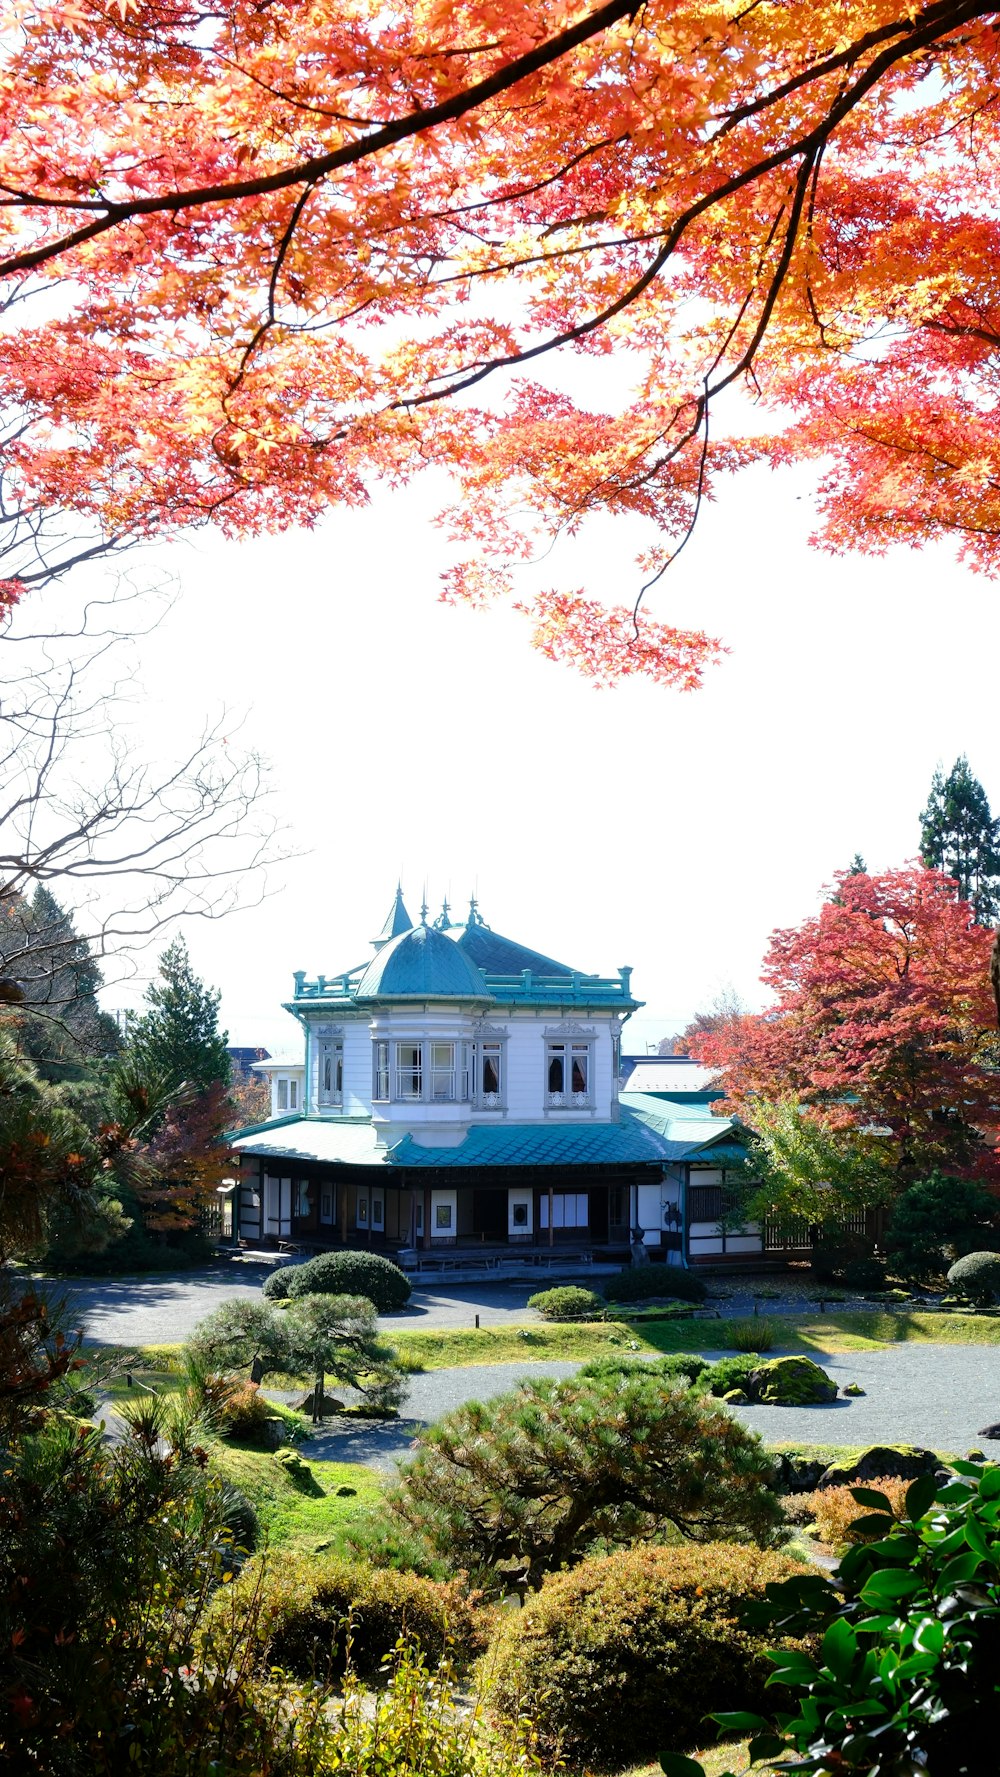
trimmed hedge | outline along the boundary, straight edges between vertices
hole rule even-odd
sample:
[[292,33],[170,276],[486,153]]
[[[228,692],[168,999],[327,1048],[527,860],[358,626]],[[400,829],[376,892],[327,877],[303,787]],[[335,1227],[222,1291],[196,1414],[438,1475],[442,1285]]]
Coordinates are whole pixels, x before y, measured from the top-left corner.
[[701,1279],[679,1266],[651,1263],[626,1270],[606,1282],[602,1287],[605,1299],[614,1303],[664,1298],[695,1302],[704,1301],[707,1291]]
[[977,1305],[987,1306],[995,1302],[1000,1296],[1000,1253],[986,1251],[979,1251],[970,1253],[956,1261],[947,1272],[947,1279],[950,1286],[959,1291]]
[[569,1285],[555,1287],[536,1294],[529,1298],[527,1306],[536,1310],[547,1320],[560,1321],[595,1319],[603,1318],[607,1308],[604,1299],[592,1290]]
[[583,1366],[578,1373],[581,1378],[601,1380],[618,1377],[623,1379],[637,1374],[656,1377],[690,1386],[698,1384],[713,1368],[705,1358],[693,1354],[678,1353],[648,1360],[618,1355],[599,1356]]
[[261,1293],[267,1300],[287,1300],[291,1294],[290,1285],[290,1275],[294,1267],[287,1265],[282,1265],[273,1271],[266,1279]]
[[774,1552],[718,1542],[704,1546],[662,1547],[645,1544],[584,1562],[568,1572],[550,1576],[519,1612],[503,1612],[480,1669],[489,1705],[504,1719],[530,1715],[544,1757],[574,1769],[614,1771],[655,1758],[662,1746],[691,1747],[712,1738],[704,1717],[714,1710],[761,1710],[774,1700],[763,1684],[773,1669],[763,1654],[774,1638],[755,1635],[738,1625],[738,1612],[746,1599],[761,1596],[765,1585],[803,1571],[802,1565]]
[[388,1312],[405,1307],[411,1293],[411,1283],[399,1267],[383,1255],[371,1252],[341,1250],[320,1254],[300,1265],[289,1268],[288,1296],[293,1299],[312,1294],[325,1294],[366,1297],[379,1312]]
[[469,1659],[484,1649],[493,1619],[488,1612],[478,1611],[459,1586],[389,1569],[379,1570],[332,1557],[294,1558],[281,1553],[280,1562],[260,1568],[258,1560],[249,1564],[238,1581],[223,1591],[219,1608],[232,1612],[245,1598],[248,1604],[261,1588],[257,1654],[262,1669],[278,1666],[299,1677],[333,1678],[341,1676],[347,1668],[349,1645],[351,1669],[359,1679],[374,1679],[402,1637],[417,1643],[432,1665],[449,1652],[455,1657]]

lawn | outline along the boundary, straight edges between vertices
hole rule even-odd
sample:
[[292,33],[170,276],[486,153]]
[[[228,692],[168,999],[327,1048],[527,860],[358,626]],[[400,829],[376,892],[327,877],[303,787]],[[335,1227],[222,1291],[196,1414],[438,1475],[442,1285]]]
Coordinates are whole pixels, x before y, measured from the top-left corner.
[[210,1468],[240,1488],[254,1505],[270,1549],[306,1556],[326,1547],[332,1554],[347,1554],[345,1534],[361,1512],[378,1502],[384,1487],[384,1479],[361,1465],[309,1460],[311,1479],[304,1484],[294,1481],[271,1453],[219,1441],[211,1446]]
[[[748,1741],[742,1740],[737,1742],[732,1741],[721,1744],[712,1744],[709,1748],[691,1752],[688,1756],[701,1762],[708,1777],[724,1777],[724,1773],[731,1772],[737,1777],[742,1777],[751,1770],[749,1758]],[[624,1773],[621,1777],[663,1777],[661,1766],[657,1763],[633,1768]]]

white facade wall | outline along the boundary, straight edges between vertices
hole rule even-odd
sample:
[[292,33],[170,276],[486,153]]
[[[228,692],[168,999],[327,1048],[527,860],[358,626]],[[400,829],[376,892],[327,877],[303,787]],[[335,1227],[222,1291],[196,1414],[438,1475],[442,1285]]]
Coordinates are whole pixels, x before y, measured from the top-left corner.
[[[443,1004],[395,1005],[370,1014],[366,1009],[306,1016],[305,1114],[332,1118],[368,1116],[385,1128],[388,1143],[407,1131],[430,1146],[457,1144],[471,1123],[483,1121],[546,1122],[615,1121],[619,1113],[614,1041],[620,1023],[614,1011],[563,1018],[557,1008],[491,1009],[483,1018],[472,1010]],[[461,1075],[462,1045],[499,1040],[503,1043],[503,1090],[499,1107],[481,1108],[462,1098],[443,1103],[429,1100],[430,1045],[435,1041],[456,1043],[456,1072]],[[373,1102],[374,1045],[379,1039],[389,1041],[392,1070],[395,1075],[395,1043],[411,1042],[424,1044],[424,1100]],[[590,1051],[589,1104],[552,1107],[547,1102],[547,1047],[550,1042],[587,1043]],[[319,1046],[324,1039],[343,1045],[343,1093],[340,1105],[319,1104]]]

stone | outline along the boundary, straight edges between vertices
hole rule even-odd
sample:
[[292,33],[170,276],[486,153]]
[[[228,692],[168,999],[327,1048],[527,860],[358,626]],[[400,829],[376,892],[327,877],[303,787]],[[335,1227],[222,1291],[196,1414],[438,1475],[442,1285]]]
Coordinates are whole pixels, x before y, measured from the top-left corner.
[[853,1398],[865,1396],[866,1392],[861,1386],[856,1383],[852,1383],[844,1386],[841,1392],[843,1396]]
[[990,1440],[1000,1440],[1000,1422],[996,1422],[979,1429],[978,1435]]
[[722,1397],[723,1401],[731,1405],[743,1405],[750,1404],[750,1398],[741,1388],[734,1388],[724,1393]]
[[813,1405],[828,1404],[837,1398],[838,1386],[817,1363],[807,1357],[789,1356],[768,1360],[750,1374],[746,1387],[752,1400],[767,1404],[790,1405]]
[[[324,1393],[321,1404],[319,1416],[323,1417],[336,1415],[344,1411],[344,1402],[328,1394]],[[316,1417],[314,1406],[314,1391],[311,1390],[299,1400],[293,1403],[294,1410],[311,1417]]]
[[884,1477],[911,1480],[925,1473],[938,1474],[941,1460],[935,1453],[922,1447],[908,1446],[875,1446],[865,1448],[854,1461],[830,1464],[824,1471],[818,1483],[820,1488],[867,1483]]
[[357,1489],[351,1486],[346,1485],[342,1485],[335,1490],[337,1497],[355,1497],[357,1493]]
[[287,1436],[287,1428],[284,1420],[279,1417],[269,1417],[263,1423],[260,1429],[259,1438],[261,1444],[264,1449],[270,1451],[277,1451],[283,1444]]

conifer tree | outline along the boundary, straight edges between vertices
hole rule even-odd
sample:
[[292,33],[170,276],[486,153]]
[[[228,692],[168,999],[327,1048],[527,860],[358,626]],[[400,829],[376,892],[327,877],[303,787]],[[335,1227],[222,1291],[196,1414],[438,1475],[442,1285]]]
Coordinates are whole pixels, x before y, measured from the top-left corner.
[[162,954],[159,966],[159,980],[151,985],[146,995],[147,1009],[136,1023],[128,1050],[149,1076],[159,1078],[176,1087],[184,1083],[202,1092],[217,1084],[229,1085],[230,1061],[227,1050],[228,1032],[218,1030],[219,991],[206,986],[193,972],[184,938],[178,936]]
[[957,759],[946,779],[940,767],[935,771],[928,802],[921,816],[921,856],[925,866],[943,871],[958,880],[960,896],[971,903],[978,924],[992,925],[1000,909],[1000,821],[994,820],[984,788],[971,772],[965,755]]

